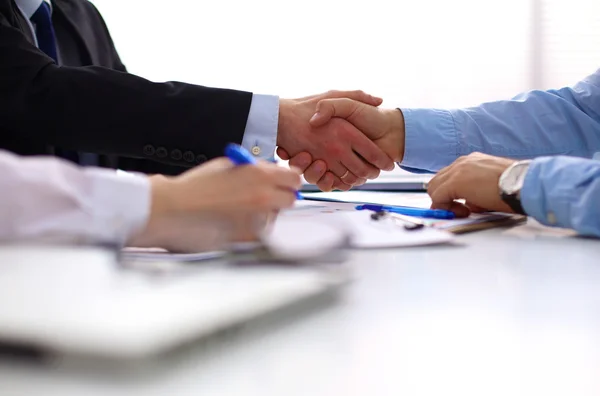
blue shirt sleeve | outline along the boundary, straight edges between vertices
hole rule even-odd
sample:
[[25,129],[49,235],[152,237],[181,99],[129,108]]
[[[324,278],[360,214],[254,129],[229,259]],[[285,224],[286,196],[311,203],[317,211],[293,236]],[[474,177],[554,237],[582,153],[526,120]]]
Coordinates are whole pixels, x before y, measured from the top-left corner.
[[519,95],[510,100],[487,103],[472,108],[448,110],[434,109],[402,109],[405,121],[405,152],[402,167],[431,171],[436,171],[448,165],[460,156],[477,151],[492,155],[520,159],[534,158],[540,156],[567,155],[591,158],[596,151],[600,151],[600,70],[571,87],[545,91],[533,91]]
[[241,145],[255,156],[262,159],[269,159],[273,158],[276,146],[279,110],[279,99],[277,96],[253,94],[247,122]]
[[525,212],[543,224],[571,228],[583,235],[600,237],[600,161],[587,159],[559,156],[553,157],[540,157],[532,162],[526,175],[521,193],[521,201]]

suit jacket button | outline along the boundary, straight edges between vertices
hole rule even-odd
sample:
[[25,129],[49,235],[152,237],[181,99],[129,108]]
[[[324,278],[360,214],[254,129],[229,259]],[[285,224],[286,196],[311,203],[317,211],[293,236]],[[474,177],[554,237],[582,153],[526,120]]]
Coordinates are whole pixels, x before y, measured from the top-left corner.
[[182,152],[179,150],[177,149],[175,149],[171,151],[171,157],[173,160],[177,160],[177,161],[182,159]]
[[195,156],[193,152],[191,151],[186,151],[183,155],[183,159],[187,162],[193,163],[195,160]]
[[200,164],[207,161],[207,157],[204,155],[201,154],[196,156],[196,163]]
[[158,147],[156,150],[156,156],[160,158],[164,158],[168,156],[168,151],[163,147]]
[[148,145],[150,144],[143,146],[143,154],[147,156],[153,156],[155,153],[155,149],[153,145]]

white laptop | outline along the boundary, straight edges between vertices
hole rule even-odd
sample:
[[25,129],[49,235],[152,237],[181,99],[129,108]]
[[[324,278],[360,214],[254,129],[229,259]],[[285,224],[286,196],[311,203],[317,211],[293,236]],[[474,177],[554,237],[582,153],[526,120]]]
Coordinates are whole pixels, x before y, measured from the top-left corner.
[[0,344],[15,345],[65,354],[90,355],[117,358],[141,358],[153,355],[296,302],[337,289],[348,281],[348,274],[344,266],[268,266],[264,265],[236,266],[220,261],[188,263],[184,270],[154,274],[127,269],[118,265],[115,252],[96,248],[81,248],[25,246],[0,246]]

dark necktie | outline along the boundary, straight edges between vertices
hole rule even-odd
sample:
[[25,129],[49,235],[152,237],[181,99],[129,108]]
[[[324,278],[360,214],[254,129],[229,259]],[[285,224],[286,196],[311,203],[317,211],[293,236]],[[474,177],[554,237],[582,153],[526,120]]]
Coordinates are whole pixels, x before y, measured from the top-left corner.
[[43,0],[42,3],[35,13],[30,18],[35,25],[35,31],[39,49],[41,50],[58,63],[57,54],[56,38],[52,22],[50,6]]
[[[30,18],[31,22],[35,24],[35,32],[39,49],[49,56],[58,64],[56,37],[52,21],[50,5],[43,1],[34,14]],[[73,151],[57,149],[56,154],[61,157],[83,165],[98,165],[98,156],[91,153],[78,153]]]

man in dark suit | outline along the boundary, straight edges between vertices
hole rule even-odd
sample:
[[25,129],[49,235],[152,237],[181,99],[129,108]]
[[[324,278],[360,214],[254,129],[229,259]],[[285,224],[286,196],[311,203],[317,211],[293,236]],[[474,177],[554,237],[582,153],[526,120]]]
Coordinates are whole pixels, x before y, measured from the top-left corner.
[[[381,169],[393,169],[393,162],[356,128],[342,120],[328,124],[326,128],[312,129],[308,122],[318,101],[326,97],[349,96],[378,106],[380,101],[361,92],[335,92],[297,100],[271,100],[272,114],[268,115],[274,130],[266,144],[247,137],[255,97],[252,93],[172,82],[157,84],[127,73],[118,55],[102,18],[92,4],[85,0],[53,0],[51,8],[41,0],[0,0],[0,146],[20,154],[47,154],[59,150],[97,153],[102,154],[100,165],[153,173],[175,173],[222,154],[223,147],[229,142],[246,143],[256,156],[271,157],[276,143],[292,154],[307,151],[327,162],[329,169],[352,184],[354,179],[376,177]],[[51,25],[46,27],[45,14],[51,15]],[[52,29],[56,42],[46,38]]]

